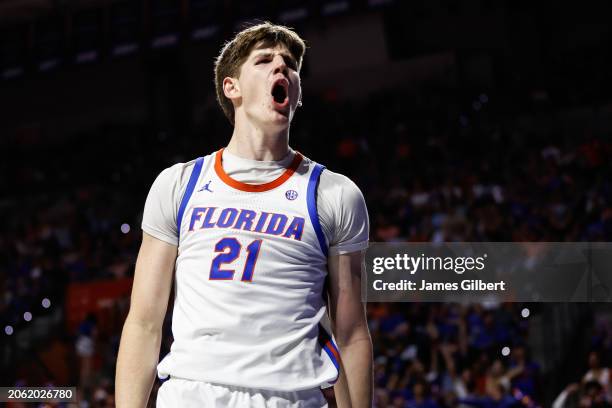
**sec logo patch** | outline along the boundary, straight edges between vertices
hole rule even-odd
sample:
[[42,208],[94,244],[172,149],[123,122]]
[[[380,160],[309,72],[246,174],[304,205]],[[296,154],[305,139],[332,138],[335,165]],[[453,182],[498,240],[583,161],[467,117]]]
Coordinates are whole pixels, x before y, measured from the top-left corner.
[[285,194],[286,198],[291,201],[296,199],[298,197],[298,193],[294,190],[287,190]]

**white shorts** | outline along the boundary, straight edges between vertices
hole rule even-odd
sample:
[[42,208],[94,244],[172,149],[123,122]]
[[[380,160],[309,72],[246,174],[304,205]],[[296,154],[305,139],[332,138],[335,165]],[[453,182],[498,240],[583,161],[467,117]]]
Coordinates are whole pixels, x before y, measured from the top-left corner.
[[327,408],[328,404],[320,388],[291,392],[284,392],[213,384],[204,382],[181,379],[173,377],[163,383],[158,390],[156,408],[190,408],[194,407],[203,408],[216,407],[225,408]]

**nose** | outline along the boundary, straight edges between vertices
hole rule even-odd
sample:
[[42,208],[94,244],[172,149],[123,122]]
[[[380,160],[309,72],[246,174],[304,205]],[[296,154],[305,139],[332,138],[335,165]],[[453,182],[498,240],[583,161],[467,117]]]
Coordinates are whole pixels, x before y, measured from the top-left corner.
[[274,58],[274,74],[281,73],[282,73],[286,76],[288,76],[288,68],[286,64],[283,56],[276,54]]

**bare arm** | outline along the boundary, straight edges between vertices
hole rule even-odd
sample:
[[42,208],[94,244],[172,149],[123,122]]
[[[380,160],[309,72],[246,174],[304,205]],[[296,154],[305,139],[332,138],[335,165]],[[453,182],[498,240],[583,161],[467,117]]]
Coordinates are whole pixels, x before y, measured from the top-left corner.
[[143,239],[137,261],[131,297],[130,309],[123,328],[118,357],[115,383],[116,387],[116,406],[120,408],[139,407],[146,407],[155,376],[155,370],[159,354],[162,333],[162,327],[171,288],[174,265],[177,254],[177,247],[157,239],[143,232]]
[[367,322],[364,306],[361,302],[361,271],[363,260],[363,252],[356,252],[344,255],[330,256],[328,261],[330,278],[330,311],[333,330],[341,355],[344,378],[341,378],[337,387],[338,407],[372,407],[373,384],[372,363],[372,344]]

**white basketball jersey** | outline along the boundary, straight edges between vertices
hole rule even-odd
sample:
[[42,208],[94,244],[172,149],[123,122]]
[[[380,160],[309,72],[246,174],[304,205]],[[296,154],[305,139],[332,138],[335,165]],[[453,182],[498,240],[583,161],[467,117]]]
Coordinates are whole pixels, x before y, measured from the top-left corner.
[[172,323],[174,340],[170,353],[158,364],[158,375],[162,378],[170,376],[219,384],[284,391],[309,389],[334,383],[338,377],[339,355],[332,338],[320,324],[327,311],[323,296],[327,267],[327,246],[316,212],[316,193],[319,176],[324,168],[297,153],[289,168],[276,180],[262,185],[251,185],[234,181],[223,171],[221,150],[196,161],[178,212],[179,244],[176,265],[176,293]]

